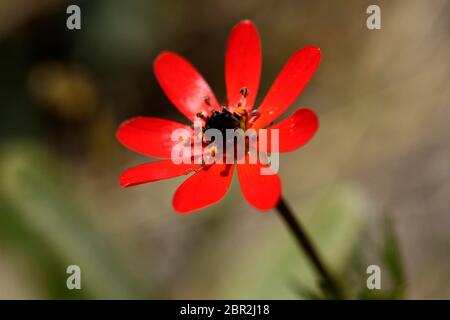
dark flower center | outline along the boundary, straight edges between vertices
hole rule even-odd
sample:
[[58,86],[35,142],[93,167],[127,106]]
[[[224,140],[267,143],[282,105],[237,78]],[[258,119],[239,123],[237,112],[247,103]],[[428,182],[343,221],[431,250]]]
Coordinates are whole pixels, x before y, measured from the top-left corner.
[[217,111],[213,111],[205,120],[205,125],[204,130],[212,129],[216,129],[220,131],[225,138],[226,134],[226,129],[235,129],[240,128],[241,120],[238,114],[232,113],[225,108],[223,108],[221,112]]

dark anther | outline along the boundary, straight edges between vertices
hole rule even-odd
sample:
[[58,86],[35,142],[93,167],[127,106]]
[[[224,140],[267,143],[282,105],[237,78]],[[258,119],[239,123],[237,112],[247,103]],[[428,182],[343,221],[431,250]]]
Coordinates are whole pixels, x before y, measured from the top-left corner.
[[249,123],[252,124],[260,117],[260,113],[257,109],[250,111],[250,118]]
[[260,116],[260,112],[256,109],[254,110],[252,110],[250,114],[251,116],[255,116],[259,117]]
[[201,119],[205,119],[205,117],[203,113],[204,112],[198,112],[196,113],[196,117],[197,117]]
[[248,88],[246,87],[242,87],[240,90],[240,93],[245,99],[248,95]]

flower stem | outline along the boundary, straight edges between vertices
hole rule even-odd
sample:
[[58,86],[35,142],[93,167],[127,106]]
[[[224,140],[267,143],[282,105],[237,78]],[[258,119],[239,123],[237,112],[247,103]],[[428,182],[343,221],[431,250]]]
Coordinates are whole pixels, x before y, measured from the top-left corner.
[[312,243],[299,222],[295,217],[292,211],[287,205],[284,199],[281,197],[276,207],[280,215],[295,237],[300,248],[303,249],[318,273],[319,273],[323,280],[324,289],[336,299],[343,299],[342,293],[338,286],[320,258]]

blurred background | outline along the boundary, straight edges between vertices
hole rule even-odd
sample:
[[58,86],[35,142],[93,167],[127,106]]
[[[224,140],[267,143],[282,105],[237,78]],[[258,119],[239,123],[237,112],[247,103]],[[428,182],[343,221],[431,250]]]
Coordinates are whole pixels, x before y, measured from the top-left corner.
[[[161,50],[177,51],[191,61],[209,82],[219,100],[224,101],[224,55],[229,31],[240,19],[252,19],[258,27],[263,44],[263,70],[258,103],[290,55],[303,46],[312,45],[321,47],[324,59],[314,77],[287,115],[302,105],[310,107],[319,114],[321,126],[315,138],[303,149],[281,156],[280,172],[285,198],[297,212],[320,251],[353,298],[450,298],[450,191],[449,60],[450,0],[345,1],[199,0],[190,1],[96,0],[67,2],[55,0],[1,0],[0,9],[0,297],[4,299],[107,299],[126,298],[153,299],[248,298],[285,299],[314,298],[319,291],[315,274],[274,211],[262,213],[250,207],[242,197],[235,177],[227,197],[215,206],[184,217],[173,212],[171,196],[184,177],[121,190],[117,178],[124,169],[150,160],[123,148],[114,137],[119,123],[138,114],[186,121],[162,93],[152,72],[152,61]],[[366,268],[373,263],[382,269],[382,291],[366,290]],[[66,289],[66,267],[71,264],[80,265],[82,291]],[[66,7],[72,3],[81,7],[81,30],[66,29]],[[381,6],[381,30],[366,29],[366,9],[371,3]]]

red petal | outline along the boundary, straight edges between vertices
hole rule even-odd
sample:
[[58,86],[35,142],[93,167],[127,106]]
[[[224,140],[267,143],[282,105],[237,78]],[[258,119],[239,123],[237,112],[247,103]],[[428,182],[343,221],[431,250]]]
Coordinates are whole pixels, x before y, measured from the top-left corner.
[[[310,109],[303,108],[297,110],[289,117],[269,128],[267,152],[271,150],[270,145],[270,129],[279,129],[279,152],[287,152],[292,151],[306,144],[314,135],[317,130],[319,124],[317,115]],[[264,151],[263,147],[260,151]]]
[[260,210],[268,210],[276,206],[281,196],[281,180],[277,174],[271,175],[261,175],[260,171],[262,167],[268,167],[259,163],[257,164],[249,164],[247,161],[246,164],[237,164],[237,171],[242,192],[245,198],[251,205]]
[[261,116],[255,121],[254,128],[262,128],[268,125],[284,112],[297,98],[300,94],[305,86],[312,77],[321,60],[321,53],[319,48],[312,46],[308,46],[296,52],[288,61],[276,79],[258,110]]
[[195,121],[197,112],[205,112],[205,115],[210,113],[204,97],[209,97],[210,104],[215,109],[219,108],[218,103],[208,84],[193,66],[186,60],[178,54],[170,52],[163,52],[154,60],[154,71],[157,79],[162,89],[173,104],[190,120]]
[[150,182],[171,178],[187,174],[200,167],[200,165],[196,164],[180,164],[176,165],[170,160],[164,160],[156,162],[139,165],[128,169],[122,173],[119,179],[119,182],[122,187],[128,187]]
[[228,190],[233,174],[234,165],[220,164],[213,164],[213,165],[206,167],[184,181],[176,191],[173,198],[173,206],[177,212],[184,214],[206,207],[215,203],[222,199]]
[[236,25],[231,32],[227,46],[225,66],[226,84],[228,100],[228,105],[234,108],[241,98],[240,89],[244,87],[248,88],[248,95],[246,99],[246,106],[248,111],[252,109],[258,90],[260,78],[262,61],[261,46],[260,40],[255,26],[251,21],[245,20]]
[[174,145],[178,143],[171,141],[171,135],[174,130],[179,129],[185,129],[192,133],[192,128],[183,124],[173,121],[161,118],[143,117],[136,117],[125,122],[120,126],[116,135],[118,140],[126,147],[136,152],[149,156],[160,158],[171,158],[171,152]]

